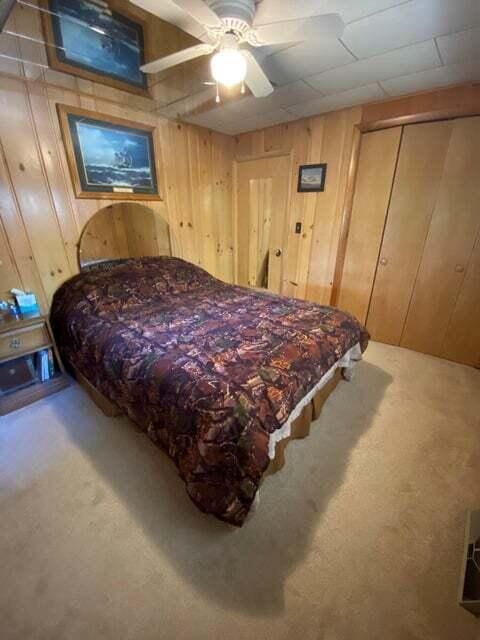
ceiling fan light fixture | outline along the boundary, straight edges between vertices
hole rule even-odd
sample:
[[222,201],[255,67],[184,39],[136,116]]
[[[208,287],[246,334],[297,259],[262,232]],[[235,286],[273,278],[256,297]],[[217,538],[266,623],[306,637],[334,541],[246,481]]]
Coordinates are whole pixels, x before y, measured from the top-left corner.
[[213,78],[222,85],[228,87],[232,87],[241,83],[245,80],[247,72],[247,64],[245,59],[238,49],[230,48],[223,48],[211,58],[211,70]]

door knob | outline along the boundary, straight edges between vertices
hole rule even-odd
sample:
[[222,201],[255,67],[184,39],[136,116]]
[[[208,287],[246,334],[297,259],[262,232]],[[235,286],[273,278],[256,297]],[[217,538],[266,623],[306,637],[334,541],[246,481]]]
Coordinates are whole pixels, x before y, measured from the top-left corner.
[[282,255],[282,251],[279,249],[277,249],[275,253],[276,258],[277,257],[280,257]]
[[463,273],[465,269],[465,267],[463,265],[459,264],[457,264],[455,268],[455,272],[459,273]]
[[380,260],[380,264],[383,266],[386,266],[388,263],[388,259],[384,257],[383,256]]

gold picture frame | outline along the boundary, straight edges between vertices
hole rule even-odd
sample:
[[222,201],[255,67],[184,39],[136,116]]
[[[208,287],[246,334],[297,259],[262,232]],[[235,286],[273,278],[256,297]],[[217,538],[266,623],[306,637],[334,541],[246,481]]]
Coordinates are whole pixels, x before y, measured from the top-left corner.
[[[151,97],[148,87],[147,76],[139,72],[138,82],[125,80],[127,74],[123,71],[117,74],[113,72],[115,57],[123,55],[118,46],[118,39],[109,37],[101,28],[95,26],[91,29],[93,38],[104,38],[106,43],[112,47],[105,46],[107,63],[104,70],[94,66],[94,62],[88,63],[73,60],[68,58],[68,50],[64,46],[59,19],[55,10],[58,0],[40,0],[39,5],[42,10],[41,14],[44,37],[49,46],[46,47],[49,66],[55,70],[80,77],[84,79],[149,98]],[[109,0],[108,7],[112,20],[112,24],[120,25],[122,23],[138,38],[139,54],[139,66],[145,62],[145,51],[147,51],[147,29],[145,23],[127,10],[115,0]],[[75,6],[79,8],[82,2],[88,4],[88,0],[79,0]],[[101,58],[98,54],[94,56],[97,61]],[[81,38],[77,38],[76,43],[80,42]],[[72,21],[72,28],[76,25]]]
[[[57,104],[57,110],[69,168],[76,198],[120,200],[142,200],[159,201],[163,200],[158,179],[161,174],[159,163],[160,155],[155,137],[155,127],[69,105]],[[143,166],[147,162],[149,166]]]

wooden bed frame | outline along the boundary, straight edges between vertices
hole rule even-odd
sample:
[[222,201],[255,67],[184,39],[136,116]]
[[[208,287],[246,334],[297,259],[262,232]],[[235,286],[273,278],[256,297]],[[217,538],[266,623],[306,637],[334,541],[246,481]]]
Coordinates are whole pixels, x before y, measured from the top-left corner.
[[[291,435],[277,443],[275,451],[275,457],[271,462],[264,476],[273,475],[282,469],[285,464],[285,450],[290,441],[305,438],[309,435],[311,423],[319,417],[324,404],[341,379],[346,377],[341,369],[337,369],[331,380],[315,395],[313,399],[302,411],[299,417],[293,421],[291,429]],[[123,411],[113,403],[100,392],[74,367],[70,365],[69,370],[77,381],[85,390],[93,401],[107,417],[117,417],[123,415]]]

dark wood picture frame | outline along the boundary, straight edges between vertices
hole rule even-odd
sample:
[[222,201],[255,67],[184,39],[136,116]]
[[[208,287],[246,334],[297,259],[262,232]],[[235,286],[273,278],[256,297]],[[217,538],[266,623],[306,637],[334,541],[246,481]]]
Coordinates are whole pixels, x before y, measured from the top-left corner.
[[[159,163],[160,154],[157,145],[154,133],[155,127],[112,116],[91,111],[81,108],[61,104],[57,104],[57,110],[69,168],[75,192],[77,198],[120,200],[145,200],[154,201],[163,200],[159,187],[158,178],[161,174]],[[152,180],[154,189],[146,190],[142,188],[118,187],[113,186],[106,189],[100,186],[93,188],[86,188],[86,173],[82,165],[81,157],[78,142],[72,135],[71,124],[73,119],[68,117],[71,115],[76,122],[80,118],[89,124],[93,122],[100,127],[104,125],[105,129],[111,129],[115,131],[126,130],[132,134],[139,133],[148,133],[151,160],[150,167]]]
[[[322,192],[325,190],[325,186],[327,170],[327,163],[321,163],[319,164],[302,165],[299,167],[298,184],[298,192],[304,193],[315,192]],[[311,187],[303,185],[303,172],[307,169],[316,169],[322,172],[321,177],[320,184]]]
[[[98,83],[110,86],[116,89],[125,91],[146,97],[151,97],[148,88],[148,80],[145,74],[141,84],[133,83],[122,79],[117,76],[86,65],[69,60],[59,47],[63,44],[59,41],[59,34],[57,20],[51,9],[51,0],[40,0],[39,5],[45,11],[41,11],[42,23],[45,40],[50,46],[46,47],[49,66],[53,69],[61,72],[71,74]],[[109,6],[115,19],[125,22],[138,31],[141,50],[140,61],[142,65],[145,61],[145,52],[147,48],[147,31],[145,23],[135,16],[122,8],[118,8],[116,2],[108,2]]]

